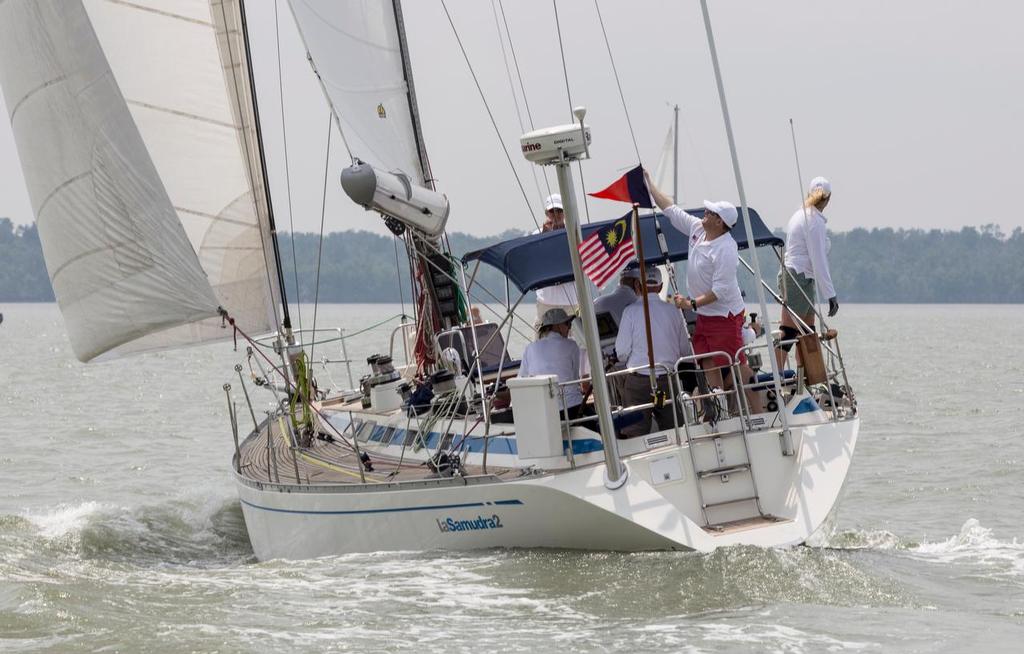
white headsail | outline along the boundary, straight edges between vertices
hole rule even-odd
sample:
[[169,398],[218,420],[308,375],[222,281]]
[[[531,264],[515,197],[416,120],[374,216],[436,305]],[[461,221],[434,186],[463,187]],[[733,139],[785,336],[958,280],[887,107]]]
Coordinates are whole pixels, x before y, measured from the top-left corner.
[[415,184],[423,186],[429,173],[421,156],[422,146],[410,81],[411,77],[401,46],[400,22],[396,18],[396,3],[392,0],[290,0],[290,5],[307,50],[353,156],[381,169],[402,172]]
[[52,281],[76,355],[84,361],[108,352],[120,353],[195,343],[227,336],[216,313],[221,305],[253,333],[275,328],[279,289],[270,240],[269,219],[238,0],[180,0],[176,2],[88,0],[9,0],[0,4],[0,77]]

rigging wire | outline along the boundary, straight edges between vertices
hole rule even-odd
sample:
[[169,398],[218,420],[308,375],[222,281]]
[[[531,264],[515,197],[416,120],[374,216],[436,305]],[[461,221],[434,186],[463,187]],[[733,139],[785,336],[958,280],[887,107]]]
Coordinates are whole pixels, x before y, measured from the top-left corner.
[[[552,0],[560,52],[570,114],[572,116],[573,105],[570,86],[568,76],[567,67],[557,5],[557,0]],[[585,183],[582,168],[582,160],[577,160],[581,188],[583,191],[583,201],[585,210],[588,225],[591,221]]]
[[[521,134],[526,132],[520,107],[511,73],[508,60],[508,55],[505,46],[505,41],[503,37],[497,11],[496,0],[492,0],[492,12],[494,16],[496,29],[506,71],[506,73]],[[541,191],[537,174],[538,166],[529,166],[540,203],[543,206],[544,197]]]
[[401,307],[401,312],[403,316],[405,315],[404,298],[404,293],[402,285],[400,262],[397,241],[397,236],[393,234],[393,241],[396,265],[395,272],[396,270],[396,283],[399,291]]
[[289,214],[290,240],[295,288],[295,295],[296,309],[300,335],[303,331],[302,322],[301,301],[297,268],[297,259],[295,241],[295,232],[293,218],[293,205],[290,178],[290,172],[286,123],[285,118],[285,108],[283,96],[283,81],[280,37],[278,3],[274,2],[275,39],[277,54],[278,76],[278,88],[280,104],[281,128],[282,130],[287,201]]
[[627,124],[637,157],[638,162],[642,163],[637,141],[624,95],[619,75],[615,63],[610,44],[600,9],[598,0],[594,0],[594,4],[611,65],[623,108]]
[[[509,45],[519,84],[527,117],[531,130],[535,129],[534,123],[526,91],[518,61],[514,44],[508,24],[502,0],[497,0]],[[551,195],[551,189],[547,174],[547,168],[542,168],[541,170],[547,192]]]
[[321,214],[315,282],[315,291],[313,313],[312,336],[313,340],[310,349],[310,361],[314,360],[313,356],[316,340],[316,329],[321,267],[322,261],[326,200],[328,181],[331,141],[334,112],[329,112],[326,148],[323,190],[321,208]]
[[476,74],[470,62],[466,51],[446,4],[445,0],[441,0],[441,5],[445,12],[452,30],[477,89],[510,167],[515,177],[528,211],[538,231],[540,226],[531,206],[525,189],[513,163],[507,148],[502,138],[493,114],[484,94]]

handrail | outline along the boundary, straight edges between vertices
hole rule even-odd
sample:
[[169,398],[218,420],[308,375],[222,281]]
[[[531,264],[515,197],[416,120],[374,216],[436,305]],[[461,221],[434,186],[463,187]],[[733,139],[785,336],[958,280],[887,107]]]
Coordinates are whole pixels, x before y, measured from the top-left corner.
[[[415,322],[403,322],[392,330],[389,341],[389,356],[394,358],[394,345],[395,335],[401,330],[405,330],[411,327],[414,329],[418,326]],[[402,342],[403,346],[403,351],[405,359],[405,366],[409,366],[408,338],[403,334]]]
[[[841,357],[833,356],[828,358],[826,366],[826,375],[829,383],[825,384],[829,395],[832,411],[832,422],[838,422],[840,418],[832,383],[836,381],[838,375],[843,375],[846,392],[852,394],[852,390],[849,385],[845,370],[845,363]],[[755,350],[768,350],[767,344],[759,342],[753,342],[742,346],[737,351],[736,356],[737,360],[741,353],[751,354]],[[760,390],[773,382],[756,382],[749,384],[742,384],[744,389],[755,390]],[[800,339],[779,340],[774,343],[776,348],[783,345],[796,344]],[[780,384],[786,384],[784,375],[780,380]],[[775,356],[774,347],[772,352],[768,352],[768,356]],[[817,337],[821,340],[820,336],[812,331]],[[833,339],[838,341],[838,335]],[[825,347],[823,341],[821,346]],[[827,348],[830,353],[833,351]]]

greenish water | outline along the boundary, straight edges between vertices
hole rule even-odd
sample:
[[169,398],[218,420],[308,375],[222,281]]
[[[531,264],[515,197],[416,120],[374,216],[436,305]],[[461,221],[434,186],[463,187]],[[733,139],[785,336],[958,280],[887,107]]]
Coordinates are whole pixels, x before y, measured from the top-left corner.
[[[398,652],[558,651],[563,652],[844,652],[1020,651],[1024,630],[1024,358],[1015,351],[1024,306],[845,305],[837,322],[864,416],[858,450],[834,532],[821,535],[814,546],[780,550],[729,548],[708,555],[669,553],[630,554],[498,549],[473,553],[420,552],[345,556],[298,562],[254,560],[230,477],[231,441],[222,386],[242,357],[226,344],[87,365],[74,362],[55,305],[10,305],[0,333],[0,651],[245,652],[317,651]],[[319,309],[318,323],[355,329],[399,312],[391,305],[326,305]],[[356,360],[385,346],[389,325],[353,339],[350,352]]]

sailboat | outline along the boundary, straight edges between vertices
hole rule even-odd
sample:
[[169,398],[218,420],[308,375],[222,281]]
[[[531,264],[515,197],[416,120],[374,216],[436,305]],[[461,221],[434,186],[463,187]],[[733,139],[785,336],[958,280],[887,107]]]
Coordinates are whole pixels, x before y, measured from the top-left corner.
[[[589,156],[590,128],[579,110],[571,123],[525,134],[521,141],[528,160],[557,169],[569,229],[511,239],[455,259],[444,242],[449,200],[434,184],[419,118],[400,0],[292,0],[290,6],[307,53],[353,161],[339,176],[351,200],[381,215],[407,248],[417,292],[415,320],[397,326],[353,389],[319,389],[306,350],[325,338],[292,327],[283,285],[243,0],[197,0],[171,3],[44,0],[0,2],[0,77],[51,278],[74,352],[81,361],[233,338],[243,343],[254,372],[248,384],[237,365],[239,388],[226,385],[235,447],[231,467],[254,552],[262,560],[387,550],[535,547],[616,550],[709,550],[730,545],[788,546],[805,542],[836,509],[860,429],[858,408],[836,340],[822,343],[824,376],[764,372],[743,385],[765,395],[765,410],[748,407],[742,392],[709,389],[690,397],[672,382],[677,424],[636,438],[617,439],[618,428],[645,407],[612,405],[605,375],[593,377],[595,418],[571,420],[558,406],[567,384],[551,376],[519,378],[510,338],[525,322],[517,310],[530,291],[556,283],[576,282],[589,355],[599,358],[601,339],[574,244],[603,224],[578,225],[570,164]],[[504,311],[495,322],[469,318],[467,301],[483,292],[476,276],[481,265],[494,267],[506,278]],[[686,259],[687,239],[671,232],[660,250],[655,215],[640,217],[637,238],[648,244],[649,264]],[[744,201],[745,233],[735,235],[741,248],[782,246]],[[274,397],[277,409],[260,418],[249,395],[252,384]],[[768,341],[744,347],[775,365]],[[514,409],[511,423],[498,420],[505,401]]]

